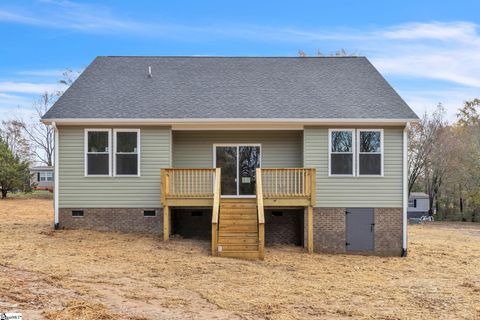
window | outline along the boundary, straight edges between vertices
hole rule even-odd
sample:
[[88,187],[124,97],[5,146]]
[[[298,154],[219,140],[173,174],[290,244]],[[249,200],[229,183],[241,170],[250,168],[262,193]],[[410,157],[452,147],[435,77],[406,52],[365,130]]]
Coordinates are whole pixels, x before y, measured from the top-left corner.
[[110,164],[111,160],[110,149],[110,129],[85,129],[85,143],[86,147],[85,162],[85,176],[107,176],[111,175]]
[[383,175],[383,130],[358,130],[358,175]]
[[83,210],[73,210],[72,213],[72,217],[83,217],[84,215],[84,214]]
[[156,211],[154,210],[144,210],[144,217],[155,217],[156,215]]
[[53,172],[39,172],[38,175],[37,180],[40,181],[53,181]]
[[354,134],[354,130],[349,129],[345,129],[337,130],[337,129],[329,130],[329,161],[330,175],[354,175],[354,145],[353,140]]
[[409,199],[408,206],[408,207],[412,208],[416,208],[417,204],[417,200],[415,199]]
[[139,140],[140,136],[140,129],[115,129],[114,132],[115,141],[114,145],[115,149],[115,160],[114,158],[115,175],[120,176],[120,175],[133,176],[139,176],[139,162],[140,144]]

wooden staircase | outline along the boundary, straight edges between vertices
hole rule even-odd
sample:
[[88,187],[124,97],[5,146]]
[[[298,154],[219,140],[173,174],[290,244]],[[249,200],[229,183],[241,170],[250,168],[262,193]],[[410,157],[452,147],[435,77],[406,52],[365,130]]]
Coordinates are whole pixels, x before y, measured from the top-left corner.
[[258,222],[257,207],[257,198],[238,199],[238,198],[233,199],[223,198],[220,202],[218,237],[218,255],[224,257],[230,257],[248,259],[260,259]]

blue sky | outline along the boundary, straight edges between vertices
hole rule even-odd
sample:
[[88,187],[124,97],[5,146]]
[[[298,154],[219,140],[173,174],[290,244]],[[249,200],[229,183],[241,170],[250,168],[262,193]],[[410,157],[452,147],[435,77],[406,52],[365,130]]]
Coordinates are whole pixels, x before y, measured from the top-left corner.
[[182,1],[63,1],[59,0],[15,1],[2,0],[0,7],[0,121],[16,114],[28,115],[33,100],[44,91],[59,89],[58,79],[65,68],[83,70],[97,55],[163,55],[296,56],[300,49],[313,56],[319,50],[326,55],[341,48],[367,56],[392,85],[418,114],[432,110],[439,101],[446,106],[448,116],[451,120],[464,100],[480,96],[480,1],[384,1]]

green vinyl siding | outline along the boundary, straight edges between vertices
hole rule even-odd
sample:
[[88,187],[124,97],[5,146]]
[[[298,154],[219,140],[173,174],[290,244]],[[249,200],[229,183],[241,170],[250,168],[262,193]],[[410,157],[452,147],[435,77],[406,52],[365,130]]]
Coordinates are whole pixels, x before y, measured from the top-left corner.
[[230,143],[237,144],[261,144],[261,166],[267,168],[277,168],[302,167],[303,160],[302,155],[302,131],[281,131],[268,130],[264,131],[173,131],[173,166],[181,168],[209,168],[213,167],[213,144],[226,144]]
[[171,166],[171,130],[167,127],[140,127],[140,177],[84,177],[84,127],[59,127],[59,208],[126,208],[130,207],[143,208],[160,207],[160,168]]
[[402,187],[403,179],[402,173],[403,169],[403,128],[384,128],[384,177],[334,177],[328,175],[328,128],[324,127],[306,127],[304,131],[304,167],[317,168],[317,202],[316,206],[321,207],[398,207],[402,207],[403,193]]

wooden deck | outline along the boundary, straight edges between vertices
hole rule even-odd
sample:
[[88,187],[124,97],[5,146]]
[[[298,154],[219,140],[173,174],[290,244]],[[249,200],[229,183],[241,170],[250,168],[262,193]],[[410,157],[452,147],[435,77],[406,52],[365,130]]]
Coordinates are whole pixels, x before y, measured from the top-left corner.
[[[313,209],[316,199],[316,173],[315,169],[305,168],[256,168],[256,196],[247,200],[240,200],[243,198],[221,198],[221,170],[212,168],[167,168],[161,170],[161,203],[164,208],[164,240],[169,240],[170,230],[170,207],[212,207],[212,255],[218,255],[243,258],[264,258],[265,234],[265,224],[264,209],[271,207],[302,207],[307,209],[307,248],[309,253],[313,252]],[[252,207],[251,203],[256,213],[256,223],[248,228],[248,240],[244,231],[246,222],[240,223],[234,223],[238,217],[251,217]],[[232,208],[228,204],[242,201],[250,204],[242,206],[246,209],[243,214],[238,209]],[[222,230],[224,234],[219,244],[219,234]],[[230,237],[226,243],[225,235],[226,230]],[[229,250],[224,251],[223,246]],[[241,245],[246,242],[249,245]]]

